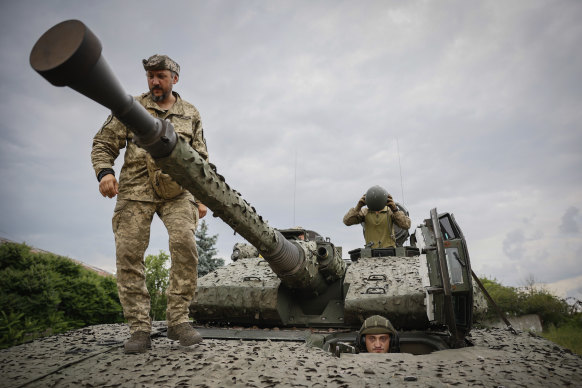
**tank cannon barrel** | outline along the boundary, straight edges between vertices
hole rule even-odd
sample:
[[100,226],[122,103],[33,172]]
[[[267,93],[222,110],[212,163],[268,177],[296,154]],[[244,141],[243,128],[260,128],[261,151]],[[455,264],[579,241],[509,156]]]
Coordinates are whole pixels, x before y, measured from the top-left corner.
[[269,226],[248,202],[229,186],[215,168],[201,157],[186,141],[178,137],[170,123],[153,117],[131,96],[126,93],[101,54],[102,46],[99,40],[83,22],[76,20],[68,20],[55,25],[41,36],[32,49],[30,56],[30,63],[34,70],[55,86],[68,86],[111,110],[113,114],[135,134],[135,142],[151,154],[160,168],[199,199],[226,223],[258,249],[284,284],[318,293],[325,285],[325,280],[314,268],[317,264],[306,258],[303,250],[283,237],[280,232]]
[[327,247],[322,247],[324,246],[317,248],[316,254],[318,258],[318,260],[325,260],[329,255],[329,253]]

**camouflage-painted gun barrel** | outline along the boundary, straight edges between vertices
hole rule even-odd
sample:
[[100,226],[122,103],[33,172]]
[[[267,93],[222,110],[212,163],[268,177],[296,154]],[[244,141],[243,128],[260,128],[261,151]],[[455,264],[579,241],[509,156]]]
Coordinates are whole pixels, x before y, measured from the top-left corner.
[[111,110],[116,117],[130,128],[135,135],[137,143],[151,154],[162,169],[209,207],[214,213],[257,248],[283,282],[303,289],[316,290],[325,285],[325,281],[307,268],[303,251],[287,240],[276,230],[268,225],[238,193],[229,187],[221,176],[188,144],[176,135],[171,124],[153,117],[131,96],[126,93],[101,54],[102,48],[100,41],[85,24],[77,20],[68,20],[54,26],[41,36],[31,51],[30,62],[33,69],[55,86],[68,86]]

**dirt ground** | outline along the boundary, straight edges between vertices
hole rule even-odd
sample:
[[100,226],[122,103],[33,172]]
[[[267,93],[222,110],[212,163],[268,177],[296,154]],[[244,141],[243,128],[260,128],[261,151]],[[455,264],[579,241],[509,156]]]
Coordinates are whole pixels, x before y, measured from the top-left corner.
[[99,325],[45,338],[0,351],[0,387],[267,387],[376,387],[389,385],[412,387],[448,387],[452,386],[515,387],[582,386],[582,358],[540,337],[521,332],[516,336],[503,329],[474,329],[470,336],[476,346],[455,350],[447,350],[420,356],[405,354],[342,354],[339,358],[316,347],[309,347],[300,342],[251,341],[206,339],[202,344],[188,348],[182,347],[164,337],[164,322],[156,322],[152,351],[138,355],[124,355],[122,345],[128,334],[126,325]]

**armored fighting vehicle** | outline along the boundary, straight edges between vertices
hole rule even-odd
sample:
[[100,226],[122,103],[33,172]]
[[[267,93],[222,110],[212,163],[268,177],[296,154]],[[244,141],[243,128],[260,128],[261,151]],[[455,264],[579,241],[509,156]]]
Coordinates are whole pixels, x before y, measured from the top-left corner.
[[[197,322],[221,326],[241,326],[310,328],[315,332],[325,328],[328,332],[320,337],[312,334],[311,341],[325,349],[350,352],[355,347],[355,332],[366,318],[372,315],[386,316],[400,332],[400,351],[419,354],[440,350],[467,346],[466,336],[471,330],[473,310],[473,289],[469,256],[462,232],[451,213],[438,214],[434,208],[430,215],[411,237],[412,245],[375,249],[366,247],[349,251],[349,260],[342,260],[342,248],[334,245],[329,239],[309,230],[291,229],[275,231],[278,238],[283,238],[294,246],[298,259],[289,264],[295,272],[283,273],[272,259],[250,245],[235,244],[231,263],[199,279],[196,295],[190,307],[191,314]],[[259,330],[257,335],[270,336]],[[238,335],[250,335],[242,330]]]
[[[327,238],[307,230],[278,230],[268,225],[249,203],[228,185],[213,165],[208,163],[185,141],[177,136],[171,124],[153,117],[135,100],[123,90],[101,53],[102,47],[97,37],[80,21],[70,20],[61,23],[48,30],[38,41],[31,52],[30,61],[33,68],[55,86],[68,86],[106,107],[135,134],[134,141],[150,153],[160,168],[193,194],[257,250],[255,255],[243,254],[251,249],[240,249],[233,263],[199,279],[198,289],[190,310],[195,322],[208,325],[200,330],[205,338],[270,338],[291,340],[308,335],[308,341],[327,349],[349,348],[354,345],[356,331],[367,317],[377,314],[387,317],[400,332],[400,347],[402,352],[418,354],[469,345],[466,337],[471,329],[473,309],[473,292],[470,261],[465,240],[459,226],[452,215],[431,210],[430,215],[411,237],[411,245],[382,249],[360,248],[349,252],[350,260],[342,259],[342,249]],[[294,328],[299,330],[245,330],[244,327],[273,328]]]

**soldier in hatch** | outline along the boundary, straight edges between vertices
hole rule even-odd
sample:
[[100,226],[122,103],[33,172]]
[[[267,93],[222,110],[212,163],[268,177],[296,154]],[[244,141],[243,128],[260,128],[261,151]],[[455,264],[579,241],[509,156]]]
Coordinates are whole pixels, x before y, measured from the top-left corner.
[[348,210],[343,219],[344,224],[348,226],[361,223],[364,229],[364,234],[366,245],[371,244],[371,248],[379,248],[396,247],[396,242],[394,228],[394,223],[403,229],[408,230],[411,225],[410,218],[402,211],[397,207],[392,197],[386,190],[379,186],[373,186],[360,199],[355,207]]
[[[144,271],[144,254],[149,243],[150,227],[154,213],[158,215],[168,230],[171,261],[169,284],[167,292],[167,309],[168,339],[179,340],[181,345],[187,346],[202,342],[201,335],[189,324],[188,307],[196,289],[198,258],[195,237],[195,231],[198,220],[206,215],[206,207],[159,169],[149,154],[133,142],[133,133],[114,116],[110,116],[94,138],[91,159],[99,184],[100,193],[105,197],[117,197],[112,223],[115,237],[118,291],[125,317],[129,325],[131,337],[124,345],[124,353],[142,353],[151,347],[150,299],[146,286]],[[181,98],[179,94],[172,90],[179,78],[180,66],[166,55],[154,55],[143,62],[148,84],[149,91],[135,98],[153,116],[171,122],[178,136],[184,138],[204,159],[209,159],[199,112],[195,107]],[[124,163],[118,184],[112,168],[115,160],[124,146],[126,150]]]
[[377,353],[395,353],[400,351],[399,346],[398,333],[388,319],[377,314],[366,319],[358,333],[356,346],[357,346],[360,352]]

